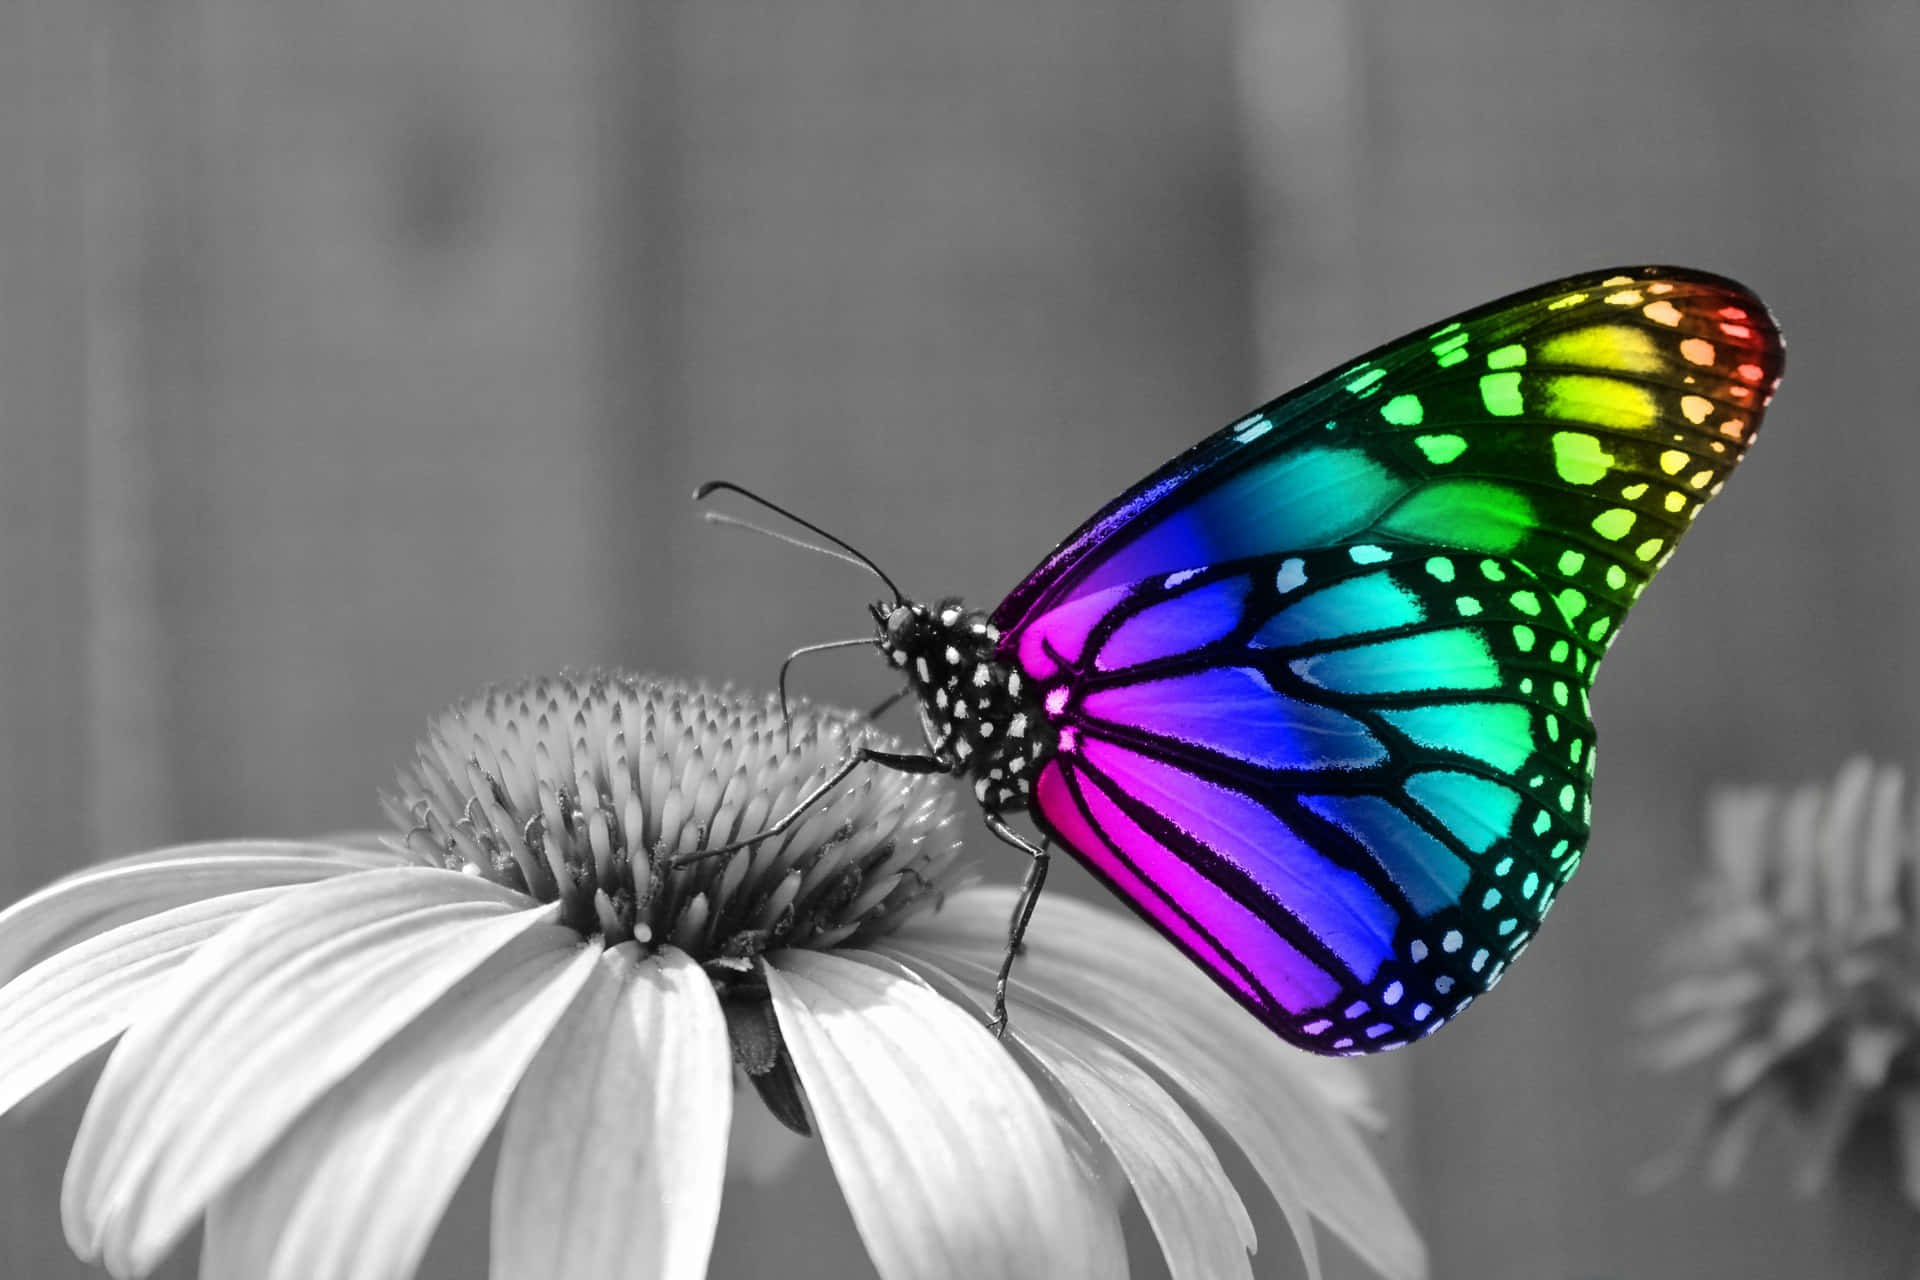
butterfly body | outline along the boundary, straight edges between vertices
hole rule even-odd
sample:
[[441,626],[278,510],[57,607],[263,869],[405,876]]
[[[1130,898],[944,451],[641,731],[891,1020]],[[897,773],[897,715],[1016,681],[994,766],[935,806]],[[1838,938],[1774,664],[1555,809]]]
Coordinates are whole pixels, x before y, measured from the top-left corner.
[[1040,689],[996,652],[1000,634],[985,612],[965,609],[958,600],[949,598],[932,605],[910,602],[874,605],[871,610],[877,627],[876,645],[905,677],[918,706],[928,752],[950,773],[970,781],[977,801],[991,814],[1018,812],[1028,807],[1032,784],[1053,749],[1053,736],[1046,730],[1045,705]]

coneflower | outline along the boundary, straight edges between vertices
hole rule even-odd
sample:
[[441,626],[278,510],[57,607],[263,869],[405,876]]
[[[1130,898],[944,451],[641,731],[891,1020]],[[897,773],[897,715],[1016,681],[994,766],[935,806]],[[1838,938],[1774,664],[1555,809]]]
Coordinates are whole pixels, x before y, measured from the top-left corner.
[[1275,1040],[1151,933],[1111,912],[1050,898],[1027,937],[1005,1040],[985,1028],[1012,892],[968,887],[945,782],[864,769],[785,833],[711,859],[675,860],[756,833],[877,730],[847,714],[801,706],[787,723],[772,700],[602,671],[494,690],[439,719],[389,802],[393,834],[295,843],[232,842],[169,848],[77,872],[0,915],[0,1113],[96,1050],[114,1045],[76,1137],[62,1201],[73,1249],[123,1278],[146,1275],[204,1218],[203,1277],[409,1277],[484,1140],[503,1130],[493,1193],[491,1275],[704,1276],[719,1219],[739,1079],[790,1129],[819,1135],[872,1261],[883,1277],[1115,1277],[1127,1270],[1118,1217],[1129,1197],[1145,1212],[1175,1277],[1251,1276],[1252,1226],[1201,1124],[1230,1136],[1286,1211],[1312,1267],[1317,1218],[1393,1280],[1423,1274],[1423,1251],[1357,1131],[1366,1097],[1344,1065],[1306,1059]]
[[1688,931],[1668,949],[1669,984],[1646,1004],[1649,1061],[1662,1069],[1705,1068],[1711,1071],[1711,1094],[1689,1138],[1662,1174],[1695,1148],[1704,1148],[1709,1177],[1721,1184],[1735,1177],[1754,1138],[1771,1119],[1797,1119],[1809,1138],[1797,1181],[1805,1193],[1825,1185],[1848,1142],[1867,1125],[1893,1126],[1899,1138],[1907,1196],[1920,1207],[1920,839],[1901,769],[1855,758],[1832,781],[1785,789],[1750,785],[1713,795],[1708,808],[1708,870]]

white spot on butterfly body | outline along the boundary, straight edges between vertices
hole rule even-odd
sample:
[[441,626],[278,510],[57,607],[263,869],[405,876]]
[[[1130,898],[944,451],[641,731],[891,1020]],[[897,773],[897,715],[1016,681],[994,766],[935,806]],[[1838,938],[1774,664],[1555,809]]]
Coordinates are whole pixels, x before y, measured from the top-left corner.
[[1017,738],[1025,735],[1028,723],[1027,716],[1023,713],[1015,715],[1010,721],[1008,729],[1009,736]]
[[949,608],[941,612],[940,619],[942,625],[949,627],[953,626],[958,620],[960,614],[957,609]]
[[972,683],[977,687],[984,687],[989,684],[991,677],[989,670],[985,665],[976,666]]
[[923,656],[915,659],[915,666],[921,682],[931,682],[931,674],[926,658]]

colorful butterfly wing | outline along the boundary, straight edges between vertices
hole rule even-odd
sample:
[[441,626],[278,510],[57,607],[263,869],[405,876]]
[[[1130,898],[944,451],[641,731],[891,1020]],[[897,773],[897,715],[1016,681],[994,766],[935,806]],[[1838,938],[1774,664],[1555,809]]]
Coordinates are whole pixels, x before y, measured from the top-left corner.
[[1585,692],[1620,619],[1751,442],[1782,365],[1778,334],[1760,302],[1733,282],[1675,269],[1645,268],[1580,277],[1516,295],[1390,345],[1228,426],[1125,494],[1071,537],[997,610],[1001,655],[1042,688],[1057,747],[1033,788],[1034,817],[1284,1038],[1326,1053],[1386,1048],[1432,1030],[1500,977],[1578,862],[1587,831],[1593,741]]

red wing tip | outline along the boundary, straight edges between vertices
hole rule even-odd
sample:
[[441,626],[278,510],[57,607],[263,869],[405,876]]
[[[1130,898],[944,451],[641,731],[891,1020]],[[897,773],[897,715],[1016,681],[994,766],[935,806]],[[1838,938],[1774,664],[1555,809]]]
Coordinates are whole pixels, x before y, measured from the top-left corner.
[[1606,269],[1571,278],[1549,289],[1564,295],[1612,290],[1606,298],[1636,307],[1657,323],[1684,332],[1705,357],[1715,348],[1731,348],[1731,358],[1702,360],[1728,368],[1731,377],[1769,398],[1777,387],[1784,364],[1785,345],[1772,313],[1756,293],[1738,280],[1697,269],[1664,264]]

